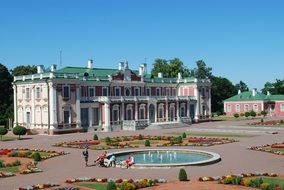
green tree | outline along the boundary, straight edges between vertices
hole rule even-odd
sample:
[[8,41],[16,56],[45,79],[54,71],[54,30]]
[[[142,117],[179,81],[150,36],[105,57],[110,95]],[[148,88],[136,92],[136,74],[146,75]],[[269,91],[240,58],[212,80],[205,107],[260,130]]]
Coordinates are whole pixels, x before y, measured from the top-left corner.
[[7,125],[8,120],[11,115],[13,115],[13,95],[12,82],[13,80],[12,75],[11,75],[6,67],[0,63],[0,85],[1,89],[0,94],[0,125]]
[[190,71],[189,70],[183,63],[179,58],[175,58],[170,60],[167,60],[159,58],[155,60],[155,61],[153,64],[153,68],[151,72],[151,76],[153,77],[157,77],[159,72],[163,74],[163,77],[168,78],[176,78],[178,75],[178,73],[181,73],[182,77],[187,77],[190,75]]
[[106,190],[116,190],[117,188],[117,187],[114,181],[109,181],[107,184]]
[[179,172],[179,181],[188,181],[187,174],[184,168],[181,168]]
[[196,62],[197,68],[195,72],[195,77],[199,79],[203,79],[210,78],[212,75],[212,69],[211,67],[207,67],[205,62],[203,60],[199,60]]
[[210,79],[212,84],[211,89],[211,104],[212,112],[219,113],[223,113],[223,101],[228,98],[232,96],[237,94],[237,91],[235,87],[232,83],[232,82],[227,79],[227,78],[211,76],[211,78]]
[[153,68],[151,72],[151,76],[153,77],[157,77],[159,72],[161,72],[163,75],[163,77],[168,77],[169,69],[169,64],[168,66],[167,60],[159,58],[158,59],[157,58],[153,64]]
[[262,93],[266,94],[268,90],[271,94],[275,95],[278,94],[284,94],[284,80],[276,79],[276,82],[273,83],[267,82],[266,83],[264,86],[265,87],[261,90],[262,92]]
[[148,139],[144,141],[146,142],[144,143],[145,145],[145,147],[150,147],[151,145],[150,146],[150,141]]
[[8,132],[9,131],[5,128],[4,127],[0,127],[0,140],[2,140],[2,136],[7,134]]
[[25,135],[27,131],[28,130],[24,127],[18,125],[13,128],[13,133],[14,135],[18,135],[18,138],[19,140],[21,135]]
[[93,140],[98,140],[98,138],[97,134],[94,134],[93,136]]
[[182,77],[188,77],[190,72],[189,73],[189,69],[185,66],[184,66],[183,62],[179,59],[177,58],[175,58],[169,61],[169,72],[168,77],[173,78],[177,77],[179,72],[180,74],[181,72]]
[[35,152],[35,154],[34,152],[32,156],[34,160],[34,161],[38,162],[41,161],[41,156],[39,152]]
[[33,74],[37,73],[37,67],[33,65],[32,66],[30,65],[26,66],[18,66],[16,67],[12,70],[11,71],[12,75],[15,76],[26,75]]
[[241,92],[248,91],[249,89],[247,85],[241,80],[238,84],[235,85],[235,86],[237,90],[241,90]]

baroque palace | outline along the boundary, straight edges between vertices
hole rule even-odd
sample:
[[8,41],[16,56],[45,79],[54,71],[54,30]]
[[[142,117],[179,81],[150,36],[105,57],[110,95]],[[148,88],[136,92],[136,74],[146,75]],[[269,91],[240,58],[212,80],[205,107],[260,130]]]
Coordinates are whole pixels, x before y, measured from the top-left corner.
[[15,120],[14,125],[21,125],[29,129],[34,129],[41,133],[46,133],[50,134],[80,131],[86,131],[91,129],[107,131],[130,130],[135,130],[154,127],[161,125],[170,125],[175,126],[179,123],[191,123],[210,119],[211,115],[211,84],[209,80],[199,80],[195,78],[182,78],[180,72],[176,78],[164,78],[161,73],[154,77],[147,73],[147,64],[141,64],[138,70],[131,70],[128,66],[128,62],[120,62],[117,69],[113,69],[95,68],[92,60],[89,60],[86,67],[66,67],[56,70],[56,65],[52,65],[48,70],[41,66],[37,66],[37,73],[32,75],[16,76],[13,83],[14,93],[14,116]]

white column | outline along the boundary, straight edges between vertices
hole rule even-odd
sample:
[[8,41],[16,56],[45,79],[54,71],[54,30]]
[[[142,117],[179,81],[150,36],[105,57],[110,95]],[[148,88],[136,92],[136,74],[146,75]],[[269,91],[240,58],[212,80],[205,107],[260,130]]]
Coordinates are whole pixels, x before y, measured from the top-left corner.
[[102,127],[102,106],[100,102],[99,105],[98,111],[99,113],[98,112],[99,120],[99,126]]
[[30,86],[31,93],[30,91],[31,99],[31,114],[30,112],[31,117],[31,121],[30,128],[35,128],[35,86],[33,85],[34,86]]
[[135,113],[135,119],[137,122],[138,118],[138,104],[139,103],[135,102],[135,111],[134,109]]
[[180,114],[179,105],[179,101],[177,101],[176,104],[176,109],[177,121],[180,122]]
[[50,129],[53,129],[57,127],[57,106],[56,89],[53,87],[52,83],[50,84],[49,85],[50,91],[49,89],[50,97]]
[[124,121],[124,117],[125,113],[124,115],[125,110],[124,112],[125,108],[125,106],[124,101],[121,106],[121,118],[120,116],[121,121]]
[[187,114],[186,114],[189,119],[190,116],[190,102],[189,104],[190,100],[188,100],[187,103]]
[[199,91],[197,86],[194,90],[194,94],[196,97],[197,103],[196,101],[195,110],[195,121],[198,122],[199,118],[199,114],[200,116],[199,111],[200,97]]
[[211,107],[211,89],[209,89],[209,101],[208,105],[209,109],[209,118],[211,118],[211,112],[212,114]]
[[13,87],[14,93],[14,125],[15,127],[18,123],[18,116],[17,101],[17,87],[14,83]]
[[154,106],[155,108],[155,124],[157,121],[157,116],[158,112],[157,108],[157,104],[156,102]]
[[76,120],[77,124],[77,128],[80,128],[81,126],[81,114],[80,99],[80,90],[79,86],[76,86],[76,107],[77,121]]
[[168,110],[169,112],[168,108],[169,106],[168,105],[168,101],[166,99],[165,107],[166,121],[167,123],[168,121]]
[[93,113],[92,111],[92,107],[89,107],[88,110],[89,126],[90,127],[92,127],[93,116],[92,112]]
[[104,131],[110,131],[110,107],[109,103],[105,103],[104,106],[104,112],[105,122]]

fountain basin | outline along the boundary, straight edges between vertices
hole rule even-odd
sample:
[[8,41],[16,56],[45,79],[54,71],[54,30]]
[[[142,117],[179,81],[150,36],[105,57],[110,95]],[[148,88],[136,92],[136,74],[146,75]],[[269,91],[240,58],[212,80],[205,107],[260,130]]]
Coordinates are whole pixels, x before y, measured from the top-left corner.
[[127,159],[130,154],[134,155],[135,163],[135,167],[176,167],[185,166],[202,165],[206,165],[215,163],[220,161],[221,159],[220,155],[213,152],[197,150],[183,149],[140,149],[138,150],[131,150],[115,152],[111,153],[116,156],[118,162],[122,161]]

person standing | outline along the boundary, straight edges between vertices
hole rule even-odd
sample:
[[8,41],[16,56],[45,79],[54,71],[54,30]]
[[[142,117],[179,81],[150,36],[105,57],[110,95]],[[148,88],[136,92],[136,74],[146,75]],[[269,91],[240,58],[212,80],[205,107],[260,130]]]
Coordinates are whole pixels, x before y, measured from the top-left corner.
[[88,159],[89,155],[88,150],[88,146],[86,146],[83,152],[83,155],[85,160],[86,168],[88,165]]

